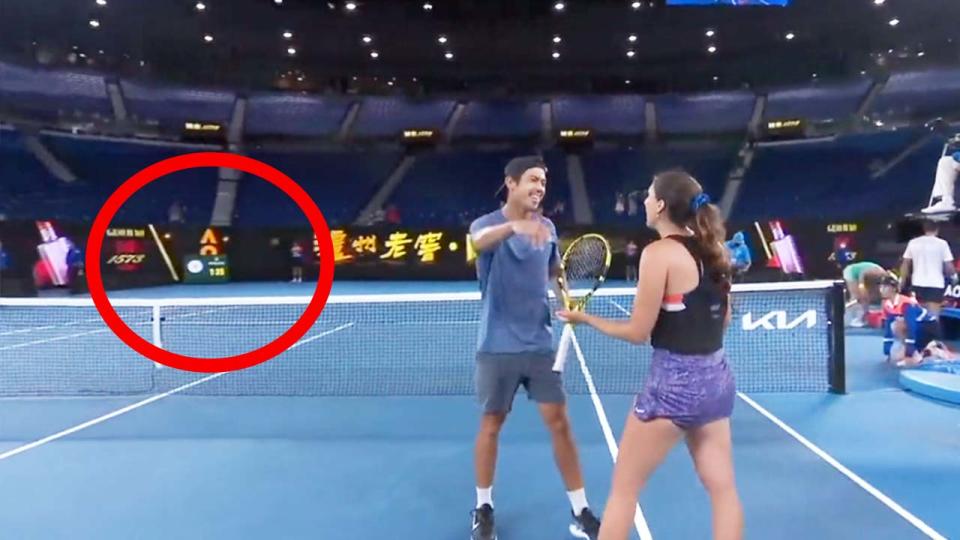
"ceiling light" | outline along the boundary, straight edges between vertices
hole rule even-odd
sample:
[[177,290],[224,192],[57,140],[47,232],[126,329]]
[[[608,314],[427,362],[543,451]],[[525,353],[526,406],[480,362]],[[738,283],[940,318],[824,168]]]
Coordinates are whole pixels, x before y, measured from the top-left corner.
[[638,37],[634,34],[632,34],[628,36],[628,41],[632,43],[637,41]]
[[708,29],[705,34],[707,37],[711,37],[715,36],[716,32],[712,29]]
[[274,0],[274,3],[279,6],[283,4],[283,0]]
[[287,54],[291,56],[295,56],[297,52],[296,48],[294,47],[288,47],[287,52]]
[[368,44],[370,44],[371,43],[373,39],[372,36],[368,35],[364,35],[362,38],[363,43]]
[[818,78],[818,74],[817,73],[813,73],[812,76],[812,78]]
[[562,42],[562,38],[558,35],[555,35],[553,38],[553,43],[558,44]]
[[874,4],[878,6],[883,5],[885,2],[885,0],[874,0]]
[[107,0],[96,0],[96,4],[100,6],[106,6],[107,4]]
[[202,2],[197,2],[195,5],[195,9],[200,12],[204,11],[206,8],[206,4]]
[[626,81],[625,79],[625,84],[629,85],[631,84],[631,80],[627,79]]
[[714,45],[710,45],[707,50],[708,52],[712,54],[716,52],[717,51],[717,47]]
[[89,25],[93,28],[98,28],[100,27],[100,23],[99,20],[96,19],[92,19],[89,21]]
[[354,2],[347,2],[345,5],[345,9],[348,11],[353,11],[357,9],[357,4]]
[[210,43],[214,41],[214,39],[212,35],[206,34],[203,38],[205,42]]
[[921,51],[917,53],[918,58],[919,57],[923,57],[925,56],[925,52],[923,51]]
[[718,76],[713,76],[713,81],[716,82],[720,79],[719,78]]
[[629,58],[633,58],[635,55],[636,54],[634,50],[629,50],[626,52],[626,56]]
[[875,123],[876,126],[878,127],[882,127],[884,126],[884,122],[880,120],[876,120]]
[[554,10],[558,11],[562,11],[564,10],[566,6],[564,2],[560,1],[559,1],[554,4]]
[[80,53],[79,56],[80,58],[84,58],[84,59],[88,56],[84,53]]
[[[631,5],[631,7],[635,10],[639,10],[641,7],[641,2],[638,1],[634,1]],[[629,80],[628,83],[629,85]]]
[[560,53],[556,51],[555,50],[552,54],[552,57],[555,59],[559,59],[560,57]]
[[374,59],[376,59],[379,57],[379,53],[376,51],[371,51],[370,53],[370,57]]
[[433,9],[433,5],[429,2],[425,2],[423,5],[423,9],[426,11],[430,11]]
[[787,40],[791,40],[795,39],[796,35],[792,32],[788,32],[785,37]]
[[388,86],[394,86],[394,82],[392,81],[388,81]]
[[446,52],[444,56],[447,60],[451,60],[454,58],[454,54],[453,53],[448,51],[449,52]]
[[293,35],[293,34],[290,30],[286,31],[282,34],[284,39],[292,39]]
[[443,44],[447,43],[448,39],[446,36],[442,35],[440,35],[437,40],[439,42],[437,43]]
[[889,21],[889,25],[893,27],[897,26],[900,22],[901,21],[897,18],[894,18]]

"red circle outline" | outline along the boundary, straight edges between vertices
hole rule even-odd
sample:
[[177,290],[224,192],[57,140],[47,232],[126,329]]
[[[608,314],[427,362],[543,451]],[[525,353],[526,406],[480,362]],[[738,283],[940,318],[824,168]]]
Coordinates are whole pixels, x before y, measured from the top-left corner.
[[[147,167],[127,179],[106,201],[93,221],[87,240],[85,265],[89,292],[96,308],[110,329],[129,347],[149,359],[172,368],[203,373],[227,372],[248,368],[269,360],[287,350],[309,331],[323,310],[331,291],[334,274],[333,246],[329,229],[324,217],[312,198],[292,179],[274,167],[249,157],[223,152],[198,152],[165,159]],[[219,167],[239,170],[268,181],[291,197],[305,214],[318,241],[320,256],[319,278],[311,300],[299,320],[275,340],[257,349],[235,356],[216,358],[196,358],[167,351],[145,340],[129,328],[110,304],[103,284],[100,263],[101,250],[107,228],[118,210],[134,193],[152,181],[175,172],[201,167]]]

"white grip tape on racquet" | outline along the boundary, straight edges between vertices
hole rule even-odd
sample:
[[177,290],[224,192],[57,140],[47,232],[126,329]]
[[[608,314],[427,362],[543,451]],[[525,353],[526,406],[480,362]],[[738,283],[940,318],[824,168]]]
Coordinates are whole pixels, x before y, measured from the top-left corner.
[[567,322],[564,327],[560,340],[554,365],[552,370],[557,373],[562,373],[564,368],[565,361],[568,354],[573,334],[573,325]]

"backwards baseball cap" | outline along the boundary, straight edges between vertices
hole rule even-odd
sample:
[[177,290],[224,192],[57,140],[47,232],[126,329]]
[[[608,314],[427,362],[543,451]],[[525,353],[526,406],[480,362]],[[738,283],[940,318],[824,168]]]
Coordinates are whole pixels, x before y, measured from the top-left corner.
[[519,178],[528,170],[534,168],[542,168],[545,172],[547,168],[544,161],[540,156],[531,155],[533,156],[524,156],[513,158],[506,166],[504,171],[506,176],[514,178]]

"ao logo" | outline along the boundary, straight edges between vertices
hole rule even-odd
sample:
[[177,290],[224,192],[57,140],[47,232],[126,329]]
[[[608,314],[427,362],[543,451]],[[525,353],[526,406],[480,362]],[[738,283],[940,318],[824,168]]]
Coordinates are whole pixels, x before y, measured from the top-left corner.
[[203,270],[203,263],[200,261],[196,259],[189,261],[187,265],[187,269],[190,273],[195,274],[201,273]]

